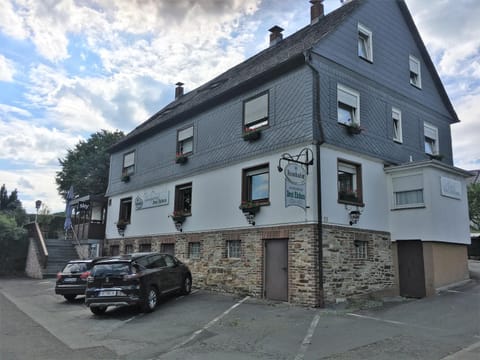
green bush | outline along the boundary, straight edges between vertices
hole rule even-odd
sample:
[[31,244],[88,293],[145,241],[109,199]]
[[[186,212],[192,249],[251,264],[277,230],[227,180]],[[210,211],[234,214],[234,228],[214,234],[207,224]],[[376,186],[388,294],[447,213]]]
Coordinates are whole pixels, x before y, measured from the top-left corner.
[[26,230],[22,227],[18,227],[14,216],[4,214],[0,213],[0,274],[15,274],[24,273],[28,249],[28,238]]

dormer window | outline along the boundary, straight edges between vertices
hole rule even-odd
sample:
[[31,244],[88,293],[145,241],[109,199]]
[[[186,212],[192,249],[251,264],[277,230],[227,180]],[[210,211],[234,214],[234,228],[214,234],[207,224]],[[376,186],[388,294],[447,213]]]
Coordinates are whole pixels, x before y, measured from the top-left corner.
[[358,56],[370,62],[373,62],[373,55],[372,36],[372,32],[366,27],[359,23],[358,26]]
[[416,58],[410,55],[409,59],[410,77],[410,84],[418,88],[421,88],[421,70],[420,61]]
[[177,155],[188,155],[192,153],[193,151],[193,126],[188,127],[182,130],[178,131],[177,136]]
[[260,128],[264,127],[268,125],[269,115],[269,96],[268,91],[264,93],[259,95],[245,101],[244,100],[243,106],[244,128],[244,132],[256,130]]
[[360,94],[356,91],[339,84],[337,86],[337,114],[338,118],[337,121],[342,124],[350,126],[354,124],[360,125],[360,119],[359,115],[360,107]]

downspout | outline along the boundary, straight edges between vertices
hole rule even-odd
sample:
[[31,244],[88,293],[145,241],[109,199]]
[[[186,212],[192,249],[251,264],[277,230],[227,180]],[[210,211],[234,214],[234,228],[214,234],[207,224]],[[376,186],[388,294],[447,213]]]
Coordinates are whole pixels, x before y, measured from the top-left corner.
[[304,52],[305,58],[305,63],[312,69],[313,77],[313,121],[312,126],[316,124],[318,127],[318,133],[314,132],[314,139],[313,144],[315,144],[317,188],[317,225],[317,236],[318,256],[317,260],[318,266],[318,307],[324,307],[323,274],[323,248],[322,207],[321,182],[321,171],[320,146],[323,142],[323,130],[321,125],[320,104],[320,75],[317,69],[313,65],[311,61],[311,51],[308,50]]

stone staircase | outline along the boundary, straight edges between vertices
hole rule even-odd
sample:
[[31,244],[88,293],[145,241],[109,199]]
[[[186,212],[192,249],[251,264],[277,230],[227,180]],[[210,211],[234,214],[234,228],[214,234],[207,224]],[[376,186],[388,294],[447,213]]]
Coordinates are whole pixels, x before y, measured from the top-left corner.
[[51,277],[56,277],[56,274],[63,269],[64,265],[70,260],[78,259],[79,257],[73,245],[70,240],[62,238],[56,239],[46,239],[46,245],[48,252],[48,258],[47,267],[42,270],[44,278]]

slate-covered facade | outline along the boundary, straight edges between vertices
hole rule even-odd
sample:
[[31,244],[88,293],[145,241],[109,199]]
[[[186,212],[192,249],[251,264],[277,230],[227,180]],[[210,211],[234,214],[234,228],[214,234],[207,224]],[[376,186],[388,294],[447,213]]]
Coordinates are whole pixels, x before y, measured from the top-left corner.
[[[468,240],[468,215],[465,185],[466,172],[453,167],[450,125],[459,121],[404,2],[398,1],[352,0],[328,15],[323,15],[322,1],[312,1],[312,23],[283,40],[280,28],[273,26],[270,47],[198,88],[184,94],[182,84],[177,84],[175,100],[136,128],[112,148],[108,191],[108,215],[104,254],[150,250],[172,252],[190,265],[196,286],[315,306],[373,294],[429,295],[437,288],[467,278],[466,247]],[[423,280],[410,287],[410,273],[420,274]]]

